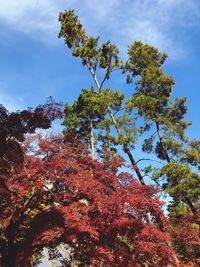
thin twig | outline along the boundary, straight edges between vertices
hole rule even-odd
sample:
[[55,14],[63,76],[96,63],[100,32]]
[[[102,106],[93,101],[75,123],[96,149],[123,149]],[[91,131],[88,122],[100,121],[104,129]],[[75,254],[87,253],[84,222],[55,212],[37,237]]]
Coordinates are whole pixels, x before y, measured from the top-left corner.
[[163,163],[159,161],[147,158],[142,158],[137,161],[136,162],[137,165],[140,161],[146,161],[144,160],[156,162],[163,165]]

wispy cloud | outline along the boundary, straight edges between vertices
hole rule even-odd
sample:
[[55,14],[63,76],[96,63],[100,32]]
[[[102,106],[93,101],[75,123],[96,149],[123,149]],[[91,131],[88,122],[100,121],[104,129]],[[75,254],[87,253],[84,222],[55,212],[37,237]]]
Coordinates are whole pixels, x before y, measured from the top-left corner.
[[14,95],[10,93],[7,93],[6,86],[2,83],[0,83],[0,104],[3,103],[6,109],[8,109],[10,111],[15,111],[24,107],[23,98],[21,97],[17,97]]
[[200,7],[200,0],[109,0],[92,0],[94,1],[84,0],[80,1],[76,0],[62,0],[58,1],[48,0],[31,0],[33,1],[21,0],[16,1],[10,0],[0,0],[0,19],[15,30],[24,32],[32,37],[47,41],[51,40],[55,40],[59,29],[59,25],[57,21],[58,13],[64,9],[73,8],[79,15],[83,23],[92,34],[98,34],[117,42],[124,50],[126,45],[136,39],[139,39],[156,46],[163,50],[167,51],[172,56],[178,58],[182,56],[187,52],[181,39],[184,38],[184,29],[187,27],[196,27],[196,24],[200,19],[198,11]]
[[1,22],[5,23],[14,30],[22,32],[28,34],[34,38],[37,38],[43,36],[42,40],[47,38],[51,38],[54,34],[56,29],[56,22],[57,8],[52,1],[46,0],[39,1],[35,0],[32,1],[22,0],[15,1],[11,0],[4,1],[0,0],[0,16]]

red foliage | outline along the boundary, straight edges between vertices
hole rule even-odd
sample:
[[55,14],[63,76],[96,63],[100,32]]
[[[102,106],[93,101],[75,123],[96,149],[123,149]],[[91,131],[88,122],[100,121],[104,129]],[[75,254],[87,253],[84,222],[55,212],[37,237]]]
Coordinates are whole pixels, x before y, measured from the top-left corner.
[[[0,175],[4,175],[10,171],[11,165],[15,164],[15,167],[20,167],[20,165],[23,161],[23,153],[21,147],[20,142],[23,142],[27,133],[34,133],[36,129],[40,128],[45,129],[50,128],[52,121],[58,118],[62,118],[62,111],[61,104],[54,102],[50,96],[46,104],[37,106],[35,109],[30,108],[27,110],[18,111],[14,112],[8,112],[4,106],[0,105],[0,167]],[[0,185],[5,187],[1,178],[0,180]]]
[[[62,242],[70,245],[74,250],[74,258],[84,264],[92,264],[98,267],[100,263],[104,266],[146,266],[166,266],[174,261],[174,253],[168,245],[169,239],[168,235],[164,232],[165,222],[160,203],[155,196],[156,192],[155,188],[138,184],[129,173],[125,173],[117,175],[110,171],[105,169],[105,166],[97,161],[91,161],[87,152],[78,140],[72,143],[69,139],[63,142],[62,137],[54,136],[45,139],[38,135],[27,138],[23,145],[24,155],[24,161],[21,170],[15,168],[3,178],[9,191],[2,187],[0,192],[4,197],[4,201],[1,205],[1,247],[1,262],[7,266],[14,266],[18,264],[22,267],[30,261],[32,253],[39,251],[44,247],[54,248]],[[122,179],[127,182],[120,183]]]
[[199,214],[195,214],[197,215],[189,215],[185,216],[178,220],[171,220],[170,224],[170,228],[169,231],[172,238],[173,247],[179,256],[181,262],[187,264],[182,266],[199,266],[200,262],[200,228],[199,230],[200,222],[200,218]]

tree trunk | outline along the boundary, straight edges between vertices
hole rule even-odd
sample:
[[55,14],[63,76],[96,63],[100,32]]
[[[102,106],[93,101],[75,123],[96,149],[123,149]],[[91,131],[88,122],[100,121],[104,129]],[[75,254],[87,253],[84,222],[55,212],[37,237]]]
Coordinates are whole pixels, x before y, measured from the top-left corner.
[[[145,185],[145,183],[142,175],[130,150],[128,146],[128,144],[124,145],[123,145],[125,153],[126,153],[136,173],[139,180],[142,185]],[[95,74],[95,73],[91,67],[89,63],[89,62],[86,61],[86,65],[88,68],[93,78],[97,88],[98,92],[101,93],[102,89]],[[107,109],[112,121],[117,132],[119,137],[121,134],[121,132],[117,124],[113,114],[112,113],[109,106],[108,105]]]
[[7,253],[5,260],[4,258],[5,264],[5,266],[10,267],[14,267],[15,265],[16,252],[16,248],[14,243],[15,235],[15,223],[14,225],[11,221],[11,223],[8,227],[7,232],[7,251],[6,255]]
[[95,158],[94,142],[93,127],[93,118],[91,114],[90,119],[90,136],[91,148],[91,152],[92,160],[96,159]]
[[184,197],[184,199],[183,199],[185,203],[189,206],[193,214],[197,214],[197,211],[190,199],[188,197]]
[[[142,185],[146,185],[145,184],[142,174],[141,174],[139,169],[137,165],[129,148],[128,144],[123,144],[123,147],[125,152],[129,158],[130,161],[137,175],[139,180]],[[109,114],[115,127],[118,134],[119,137],[121,134],[121,132],[113,115],[109,107],[107,107]]]
[[170,162],[170,159],[165,145],[163,139],[163,137],[162,137],[159,125],[159,123],[155,120],[157,132],[158,137],[162,148],[163,155],[164,155],[166,160],[168,161],[166,162]]

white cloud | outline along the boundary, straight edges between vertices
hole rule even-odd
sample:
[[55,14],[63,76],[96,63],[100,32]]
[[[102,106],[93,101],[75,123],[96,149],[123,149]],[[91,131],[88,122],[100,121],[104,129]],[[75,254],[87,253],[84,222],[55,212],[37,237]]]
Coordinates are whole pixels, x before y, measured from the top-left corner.
[[56,8],[52,2],[53,1],[45,0],[39,1],[35,0],[29,1],[25,0],[21,0],[15,1],[11,0],[3,1],[5,0],[0,0],[0,4],[1,8],[0,11],[0,15],[1,21],[7,24],[12,28],[17,31],[18,31],[30,34],[34,37],[38,38],[38,36],[42,35],[46,37],[50,35],[54,34],[56,24],[56,20],[54,18],[54,14],[56,17]]
[[[20,0],[16,1],[10,0],[0,0],[0,19],[15,30],[24,32],[32,37],[45,41],[56,40],[57,34],[59,30],[59,25],[57,21],[58,13],[65,9],[74,8],[80,17],[82,22],[87,28],[90,33],[97,35],[99,34],[106,38],[110,38],[119,44],[123,48],[129,43],[136,39],[140,39],[148,43],[150,43],[168,52],[171,56],[178,57],[182,56],[185,52],[185,48],[181,41],[181,32],[187,27],[194,27],[199,20],[198,8],[200,4],[199,0],[109,0],[111,1],[103,0],[84,0],[80,1],[76,0],[34,0],[30,1],[26,0]],[[177,38],[176,33],[180,29],[179,39]]]

